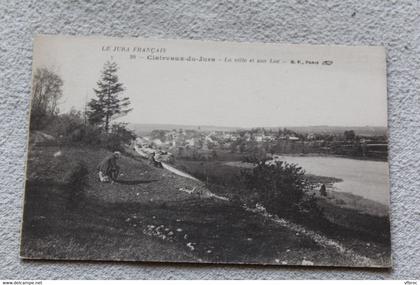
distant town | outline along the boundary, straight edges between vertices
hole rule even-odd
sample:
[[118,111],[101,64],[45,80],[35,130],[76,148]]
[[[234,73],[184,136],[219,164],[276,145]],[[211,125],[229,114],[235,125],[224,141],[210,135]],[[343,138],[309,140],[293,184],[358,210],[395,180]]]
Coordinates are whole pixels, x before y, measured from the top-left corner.
[[161,160],[172,160],[173,156],[183,159],[201,160],[216,159],[221,153],[242,154],[245,158],[249,155],[260,159],[272,154],[301,154],[334,155],[365,159],[386,160],[388,153],[387,149],[388,145],[386,132],[376,128],[366,128],[359,130],[336,128],[314,132],[306,132],[311,128],[301,128],[297,131],[286,128],[269,129],[263,128],[228,130],[216,130],[211,128],[203,129],[199,127],[193,129],[185,129],[181,128],[168,130],[162,129],[155,129],[151,131],[141,133],[136,139],[135,144],[138,152],[142,153],[146,156],[152,152],[165,157]]

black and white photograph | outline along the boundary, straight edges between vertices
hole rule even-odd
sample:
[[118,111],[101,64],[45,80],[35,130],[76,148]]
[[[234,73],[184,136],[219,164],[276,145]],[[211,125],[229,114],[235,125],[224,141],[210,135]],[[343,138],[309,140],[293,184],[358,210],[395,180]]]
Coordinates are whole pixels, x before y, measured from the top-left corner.
[[385,48],[377,46],[290,45],[187,40],[155,40],[132,38],[88,37],[39,35],[34,38],[31,109],[29,115],[29,132],[20,255],[23,259],[124,261],[302,266],[369,267],[392,268],[390,231],[386,61]]

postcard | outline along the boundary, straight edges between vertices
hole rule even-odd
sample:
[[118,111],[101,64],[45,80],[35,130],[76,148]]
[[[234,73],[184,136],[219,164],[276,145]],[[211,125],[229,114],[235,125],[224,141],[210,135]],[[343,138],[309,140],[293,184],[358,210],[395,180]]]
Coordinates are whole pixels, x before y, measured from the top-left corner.
[[25,259],[133,261],[158,262],[365,267],[391,267],[386,70],[385,48],[372,46],[293,45],[182,40],[162,40],[41,35],[34,38],[32,92],[21,247],[21,257]]

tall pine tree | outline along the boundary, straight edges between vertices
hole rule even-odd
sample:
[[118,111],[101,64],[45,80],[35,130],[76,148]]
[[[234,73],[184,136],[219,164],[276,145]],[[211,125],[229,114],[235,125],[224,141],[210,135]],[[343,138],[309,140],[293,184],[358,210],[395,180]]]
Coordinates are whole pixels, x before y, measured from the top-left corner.
[[133,109],[129,107],[131,102],[128,97],[123,97],[121,96],[124,89],[123,84],[119,82],[117,74],[118,67],[116,63],[107,61],[104,65],[100,79],[97,83],[97,87],[94,91],[96,95],[88,104],[89,109],[88,114],[88,119],[91,124],[99,125],[103,127],[106,133],[108,133],[110,129],[110,125],[112,120],[125,115]]

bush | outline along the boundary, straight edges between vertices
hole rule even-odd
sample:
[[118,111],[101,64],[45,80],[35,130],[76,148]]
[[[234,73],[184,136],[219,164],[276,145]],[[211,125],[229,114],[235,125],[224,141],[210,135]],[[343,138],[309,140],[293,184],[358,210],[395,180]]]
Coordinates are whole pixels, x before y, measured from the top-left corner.
[[88,124],[83,118],[80,112],[73,110],[68,113],[59,115],[52,117],[49,123],[45,128],[44,131],[56,138],[60,145],[75,145],[79,144],[84,145],[91,145],[97,147],[102,147],[113,151],[118,150],[123,151],[123,144],[129,144],[132,140],[136,138],[135,134],[131,131],[126,129],[125,124],[114,124],[107,134],[101,127]]
[[76,163],[76,164],[70,171],[68,175],[67,184],[68,182],[69,187],[76,190],[80,190],[85,188],[88,184],[88,174],[89,174],[87,165],[84,161],[80,161]]
[[61,140],[64,138],[70,140],[71,135],[83,125],[83,121],[79,112],[73,110],[66,114],[51,116],[48,123],[43,130],[47,133]]
[[257,163],[256,167],[251,170],[243,170],[241,173],[242,178],[246,187],[250,193],[249,194],[251,204],[262,203],[270,213],[275,213],[288,212],[298,210],[303,201],[305,189],[308,185],[302,168],[294,164],[290,164],[285,162],[279,161],[268,163],[263,160]]
[[84,161],[79,161],[70,171],[68,175],[67,182],[67,189],[70,191],[69,194],[68,204],[67,205],[68,209],[73,209],[81,206],[84,202],[84,190],[88,185],[88,174],[89,174],[87,166]]
[[124,151],[124,145],[129,143],[136,138],[136,135],[131,131],[126,129],[124,124],[116,124],[112,126],[111,131],[110,133],[103,133],[101,136],[101,145],[111,151],[115,151],[116,150],[120,151]]

